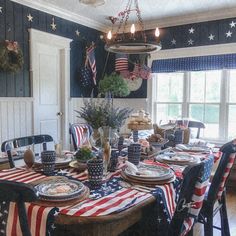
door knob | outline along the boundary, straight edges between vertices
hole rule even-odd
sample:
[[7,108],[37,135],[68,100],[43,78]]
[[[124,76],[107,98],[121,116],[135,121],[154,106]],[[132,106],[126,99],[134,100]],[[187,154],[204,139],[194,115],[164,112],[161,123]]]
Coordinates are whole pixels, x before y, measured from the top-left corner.
[[64,114],[61,112],[57,112],[57,116],[62,116]]

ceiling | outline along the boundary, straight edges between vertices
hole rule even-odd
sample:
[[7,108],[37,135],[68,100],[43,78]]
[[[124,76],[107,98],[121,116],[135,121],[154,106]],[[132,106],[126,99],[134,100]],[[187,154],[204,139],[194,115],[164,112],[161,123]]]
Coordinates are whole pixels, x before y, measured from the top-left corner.
[[[144,20],[146,29],[155,28],[158,24],[158,27],[164,27],[191,23],[212,20],[232,17],[236,17],[236,0],[159,0],[139,0],[139,6],[143,20]],[[86,5],[79,2],[79,0],[39,0],[35,1],[29,0],[11,0],[58,16],[59,16],[102,31],[106,32],[111,25],[111,22],[106,18],[109,16],[117,16],[119,12],[123,11],[127,3],[127,0],[106,0],[104,5],[95,7],[90,5]],[[136,18],[131,14],[131,18]]]

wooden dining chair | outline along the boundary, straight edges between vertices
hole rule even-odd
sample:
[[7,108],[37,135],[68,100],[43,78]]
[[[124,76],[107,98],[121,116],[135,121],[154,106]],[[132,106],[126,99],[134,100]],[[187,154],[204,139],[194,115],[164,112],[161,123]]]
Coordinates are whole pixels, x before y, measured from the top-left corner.
[[[190,130],[195,131],[193,130],[197,131],[195,137],[191,137],[194,138],[195,138],[199,139],[200,135],[201,128],[202,129],[206,128],[205,127],[205,124],[203,122],[193,119],[189,118],[185,118],[188,120],[188,128],[190,128]],[[177,124],[180,125],[182,125],[182,120],[177,120]],[[195,132],[191,132],[191,136],[193,133]]]
[[71,138],[74,148],[75,152],[79,147],[79,146],[83,144],[83,140],[84,130],[85,130],[85,128],[88,135],[87,139],[88,137],[89,139],[92,134],[93,130],[91,126],[87,124],[83,123],[73,123],[75,124],[70,124],[69,128],[69,132],[71,136]]
[[177,203],[177,206],[168,231],[168,236],[179,236],[192,235],[193,226],[196,221],[197,223],[198,216],[202,206],[204,198],[204,195],[208,185],[212,168],[213,167],[214,157],[212,154],[199,164],[192,166],[186,168],[183,173],[184,177],[180,192],[179,199]]
[[0,202],[4,202],[9,204],[11,202],[15,202],[17,206],[19,218],[20,226],[22,233],[23,236],[31,236],[31,234],[27,218],[27,215],[25,206],[25,202],[33,202],[37,200],[38,198],[36,190],[33,187],[23,183],[16,182],[4,180],[0,180]]
[[[229,175],[235,159],[236,149],[236,140],[232,140],[234,141],[229,142],[222,146],[220,150],[222,154],[220,162],[212,179],[210,186],[203,203],[203,206],[199,215],[198,221],[204,224],[204,236],[213,236],[213,227],[221,231],[221,235],[225,236],[229,236],[230,234],[228,219],[227,213],[226,200],[226,192],[225,185]],[[221,227],[213,225],[213,218],[218,212],[220,213]]]
[[4,141],[1,146],[1,150],[2,152],[6,152],[7,154],[10,167],[10,168],[14,168],[15,166],[15,164],[12,155],[12,151],[24,147],[30,146],[36,144],[42,144],[44,152],[46,149],[47,151],[47,143],[52,142],[53,142],[53,138],[50,135],[44,134],[40,135],[37,135],[22,137],[17,138]]

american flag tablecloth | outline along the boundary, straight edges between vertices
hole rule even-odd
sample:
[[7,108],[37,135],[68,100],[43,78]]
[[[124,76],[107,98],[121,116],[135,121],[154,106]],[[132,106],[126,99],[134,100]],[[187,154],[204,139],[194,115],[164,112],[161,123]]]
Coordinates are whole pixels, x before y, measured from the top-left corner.
[[[144,192],[129,188],[122,188],[119,184],[120,179],[118,171],[110,175],[110,180],[106,183],[110,188],[109,193],[102,188],[98,190],[91,190],[89,198],[79,203],[72,206],[60,207],[60,210],[56,207],[46,207],[33,204],[26,204],[27,213],[31,230],[33,236],[49,235],[53,228],[54,214],[57,214],[59,210],[59,214],[64,214],[74,216],[86,217],[95,216],[101,216],[119,212],[131,207],[149,198],[153,195],[157,197],[159,203],[160,199],[161,199],[167,219],[171,218],[176,207],[175,198],[175,189],[177,185],[176,183],[161,186],[151,193]],[[0,235],[8,235],[15,236],[22,235],[21,233],[17,210],[14,202],[9,204],[5,202],[0,205]],[[31,183],[37,180],[43,180],[47,176],[38,173],[19,168],[14,168],[12,169],[0,171],[0,179],[10,180],[27,183]],[[59,172],[58,175],[64,175],[82,181],[87,185],[87,176],[86,172],[80,173],[79,174],[72,169],[67,169]]]

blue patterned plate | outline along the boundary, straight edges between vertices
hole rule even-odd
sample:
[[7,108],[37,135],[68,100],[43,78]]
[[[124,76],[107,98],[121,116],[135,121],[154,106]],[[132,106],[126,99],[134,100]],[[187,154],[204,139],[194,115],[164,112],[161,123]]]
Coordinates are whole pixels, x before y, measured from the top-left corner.
[[49,200],[56,201],[67,200],[72,199],[79,196],[83,191],[84,190],[84,186],[81,182],[73,180],[61,179],[52,179],[54,180],[50,180],[44,181],[34,187],[38,190],[38,191],[40,199],[43,200]]

